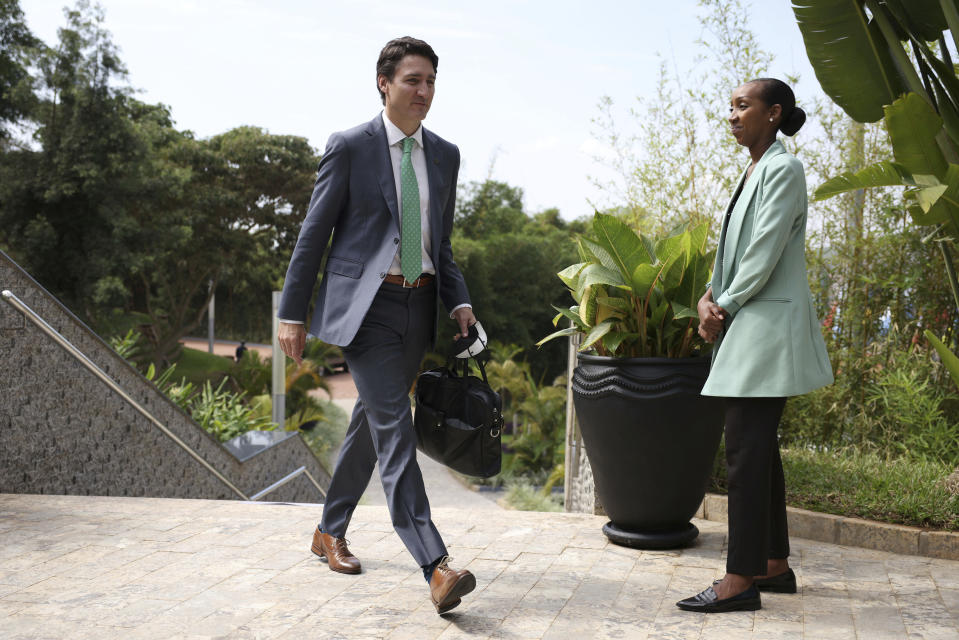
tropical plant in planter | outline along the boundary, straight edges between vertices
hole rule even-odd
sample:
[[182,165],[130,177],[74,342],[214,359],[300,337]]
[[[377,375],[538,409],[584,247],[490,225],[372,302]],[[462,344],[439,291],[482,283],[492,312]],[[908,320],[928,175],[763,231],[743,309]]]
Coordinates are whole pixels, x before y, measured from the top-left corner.
[[697,304],[709,280],[715,251],[707,251],[707,226],[677,230],[658,240],[641,235],[613,215],[595,214],[591,236],[577,239],[581,261],[557,274],[571,292],[574,304],[567,309],[559,308],[553,324],[568,320],[572,324],[544,338],[540,343],[581,332],[583,338],[572,380],[574,403],[599,497],[610,519],[603,531],[614,542],[642,548],[668,548],[687,544],[699,534],[690,521],[702,501],[722,431],[722,409],[718,399],[699,395],[709,371],[709,345],[699,338]]

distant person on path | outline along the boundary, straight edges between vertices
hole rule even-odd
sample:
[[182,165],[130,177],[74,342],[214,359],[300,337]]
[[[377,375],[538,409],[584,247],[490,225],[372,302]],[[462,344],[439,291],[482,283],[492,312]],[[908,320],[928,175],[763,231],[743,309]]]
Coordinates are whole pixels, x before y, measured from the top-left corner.
[[235,353],[235,358],[236,362],[240,362],[242,358],[244,353],[248,351],[245,341],[241,341],[240,345],[236,348]]
[[787,397],[803,394],[833,382],[832,371],[809,289],[805,259],[805,233],[807,218],[807,195],[803,164],[776,139],[777,130],[793,136],[805,122],[805,112],[795,105],[794,93],[784,82],[763,77],[734,89],[728,119],[737,142],[748,148],[751,159],[726,210],[710,286],[698,304],[700,336],[715,344],[711,371],[701,393],[725,398],[725,435],[728,476],[728,553],[725,577],[696,596],[677,602],[678,607],[689,611],[718,612],[761,609],[760,590],[796,593],[796,578],[788,563],[789,549],[783,471],[776,434]]
[[376,68],[376,84],[385,109],[369,122],[331,136],[319,166],[314,192],[287,271],[279,311],[279,342],[284,353],[300,363],[306,340],[305,322],[310,298],[327,244],[332,240],[309,334],[341,348],[359,395],[331,482],[321,520],[313,538],[312,551],[327,560],[331,569],[343,573],[360,573],[360,562],[348,549],[345,537],[353,511],[367,486],[377,460],[394,528],[423,571],[434,607],[442,614],[460,604],[460,598],[475,588],[475,578],[469,571],[451,569],[445,544],[434,525],[416,453],[409,394],[424,353],[435,337],[436,301],[441,301],[459,325],[458,337],[467,337],[468,327],[476,322],[463,276],[453,259],[450,241],[460,158],[457,147],[421,126],[433,100],[438,58],[428,43],[407,36],[390,41],[381,51]]

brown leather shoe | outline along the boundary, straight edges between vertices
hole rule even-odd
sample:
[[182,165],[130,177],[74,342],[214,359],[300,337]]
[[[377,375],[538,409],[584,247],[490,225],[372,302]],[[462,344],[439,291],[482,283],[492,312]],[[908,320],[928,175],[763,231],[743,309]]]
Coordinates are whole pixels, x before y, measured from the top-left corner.
[[438,614],[444,614],[459,605],[463,596],[474,590],[476,583],[475,578],[469,570],[453,570],[447,565],[450,559],[447,555],[434,570],[429,583],[432,602],[436,608]]
[[336,538],[330,535],[323,533],[316,529],[314,533],[311,551],[327,561],[331,570],[347,574],[361,574],[361,563],[348,549],[346,540],[342,538]]

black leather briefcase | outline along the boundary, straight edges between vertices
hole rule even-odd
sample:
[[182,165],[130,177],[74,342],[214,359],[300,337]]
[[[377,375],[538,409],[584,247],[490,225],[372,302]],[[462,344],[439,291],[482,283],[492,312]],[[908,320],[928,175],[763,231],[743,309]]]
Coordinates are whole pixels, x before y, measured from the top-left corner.
[[[503,422],[501,397],[489,386],[483,362],[474,358],[463,358],[460,373],[451,358],[444,366],[419,373],[416,386],[414,423],[418,448],[431,458],[462,474],[486,478],[498,474],[501,467],[501,435]],[[476,361],[483,379],[469,374],[469,359]]]

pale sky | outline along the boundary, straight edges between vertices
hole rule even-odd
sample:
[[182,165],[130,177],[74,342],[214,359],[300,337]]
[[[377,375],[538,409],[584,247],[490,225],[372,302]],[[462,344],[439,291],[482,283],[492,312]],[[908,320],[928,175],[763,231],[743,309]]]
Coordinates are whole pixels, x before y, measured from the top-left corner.
[[[483,180],[494,157],[493,177],[523,188],[528,213],[556,206],[567,219],[593,213],[587,202],[604,200],[587,176],[607,176],[606,170],[591,159],[598,146],[590,134],[599,99],[608,94],[621,107],[655,90],[659,53],[687,69],[700,34],[697,0],[643,1],[489,0],[485,2],[349,0],[100,0],[106,12],[106,25],[129,71],[129,84],[142,91],[139,99],[170,105],[177,127],[207,138],[240,125],[256,125],[272,133],[305,136],[321,153],[330,134],[369,120],[382,109],[375,86],[375,62],[380,49],[391,38],[407,34],[428,41],[439,56],[436,97],[424,125],[461,148],[460,181]],[[788,0],[758,0],[750,8],[752,30],[777,60],[765,75],[799,74],[802,79],[796,89],[800,103],[821,93],[808,62]],[[56,29],[64,24],[62,0],[20,0],[30,29],[48,44],[56,43]],[[728,95],[717,96],[717,109],[725,111]]]

